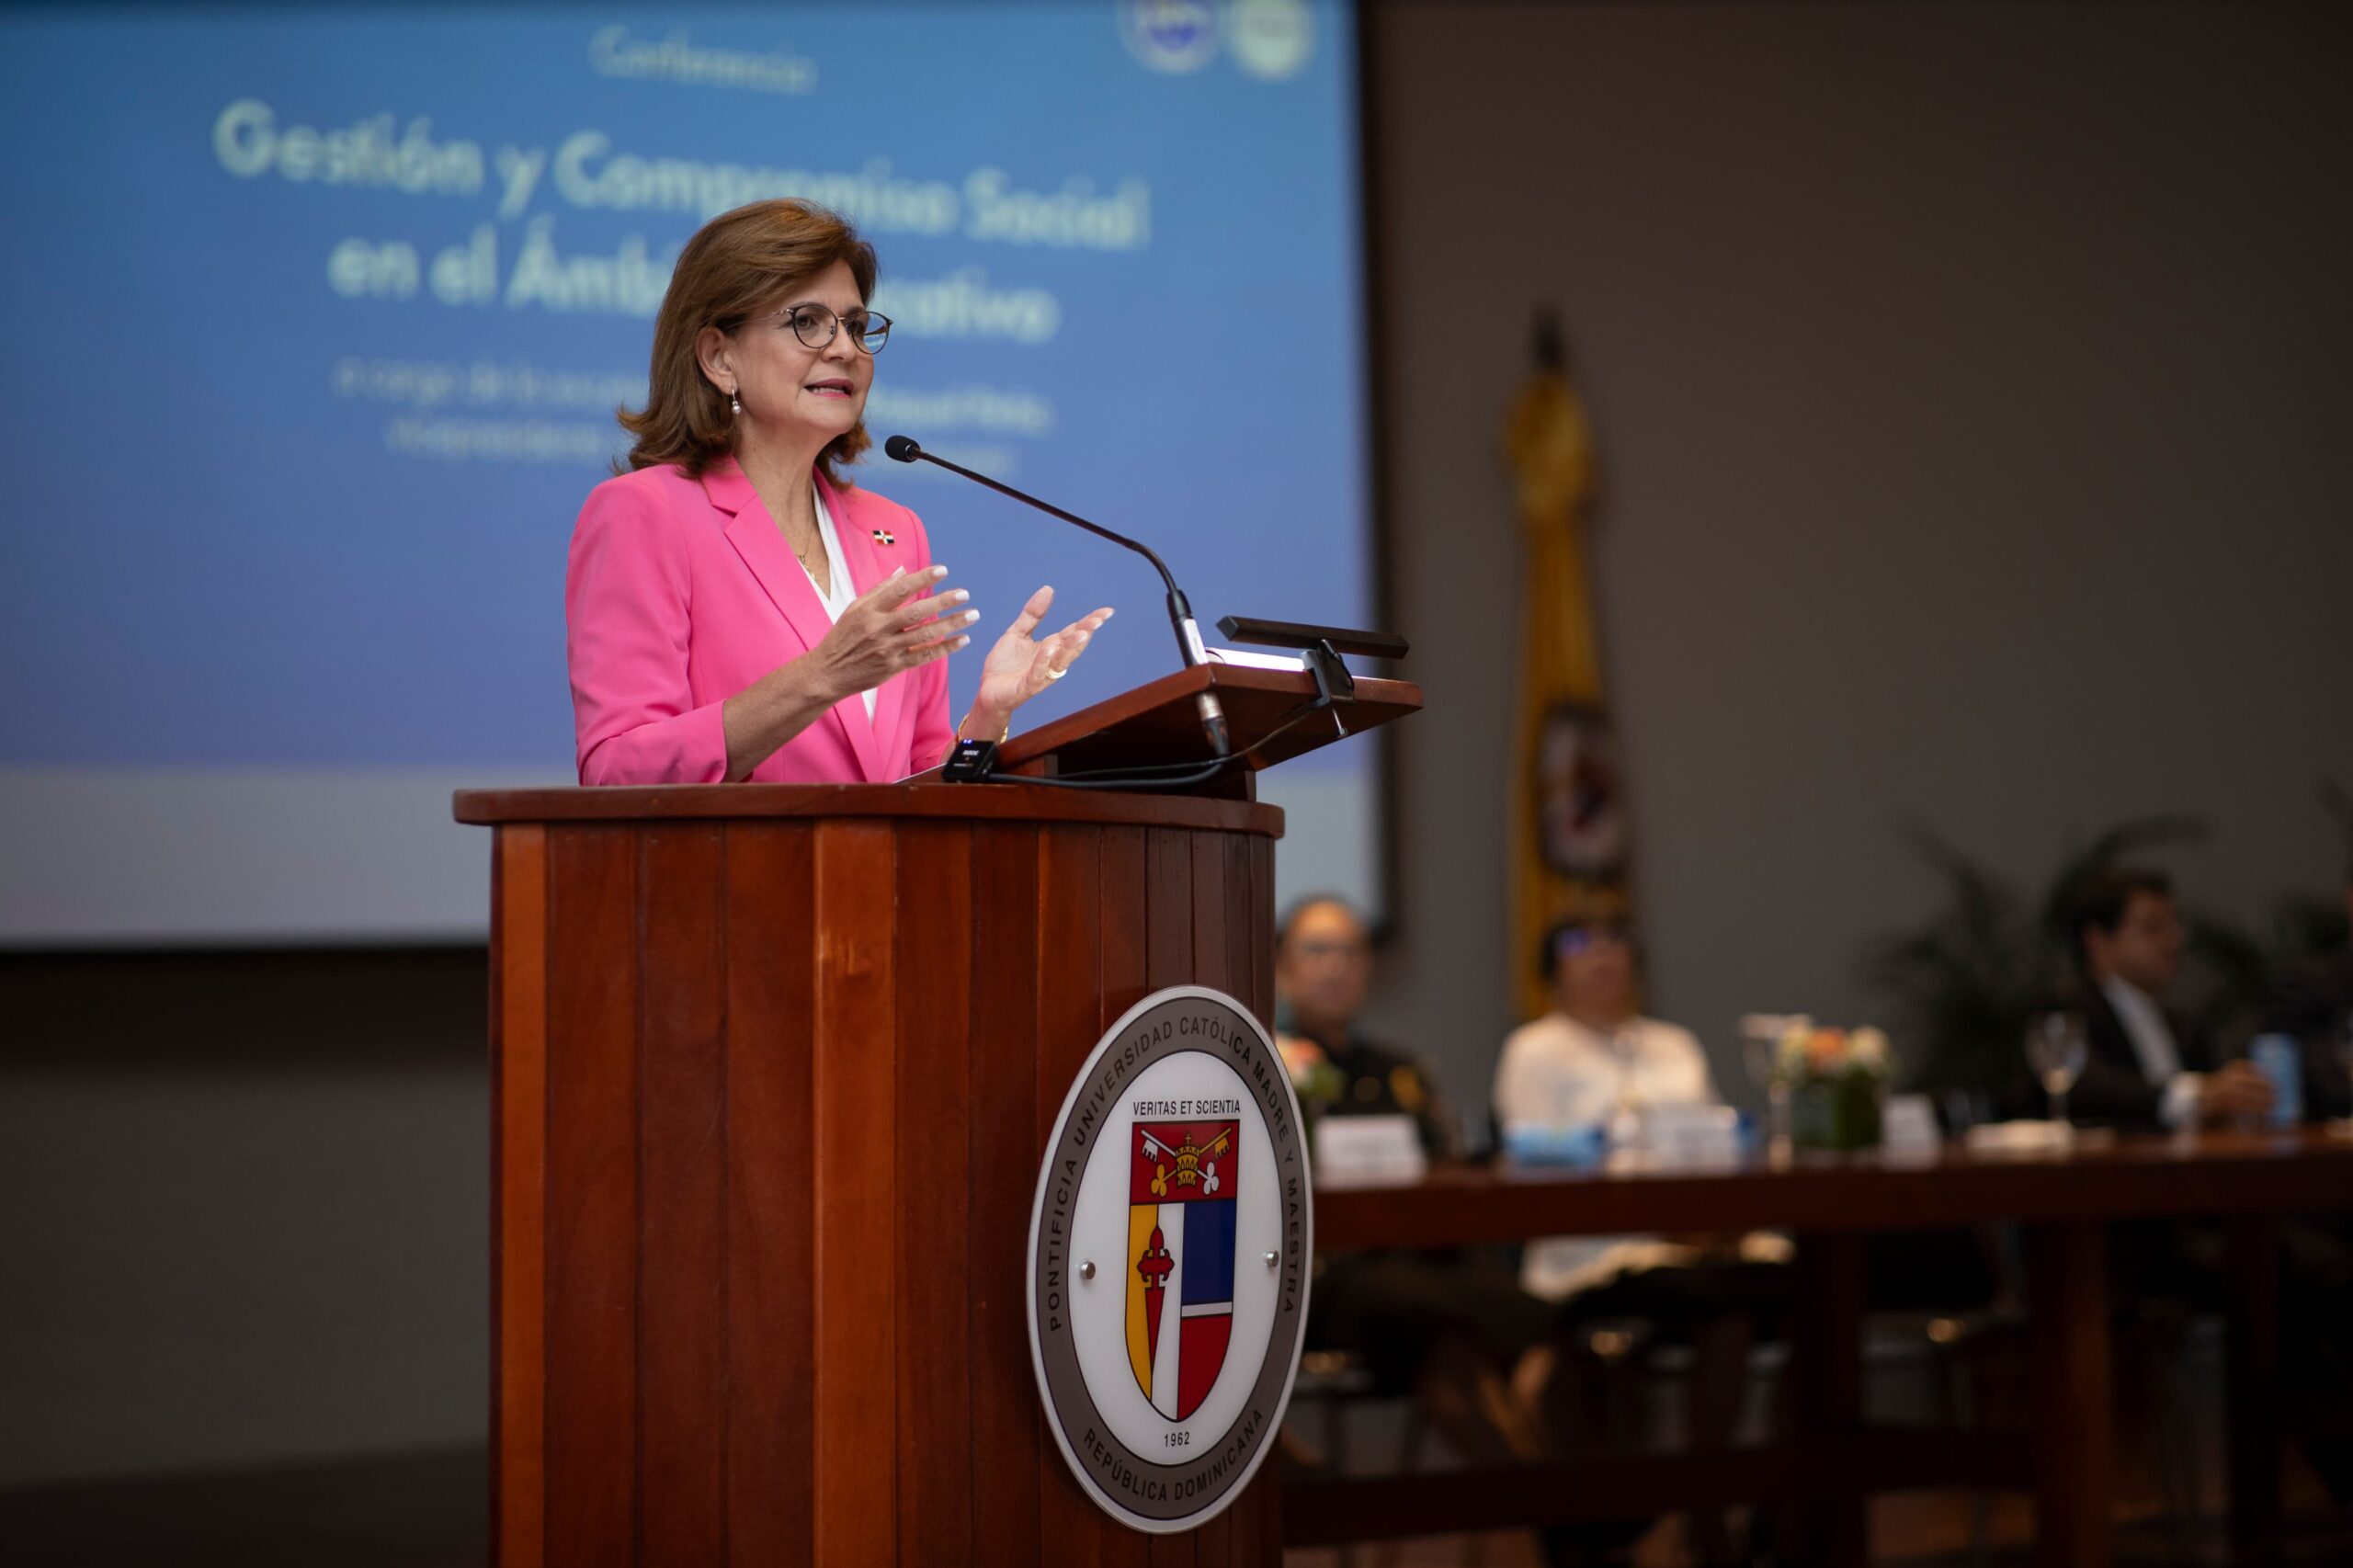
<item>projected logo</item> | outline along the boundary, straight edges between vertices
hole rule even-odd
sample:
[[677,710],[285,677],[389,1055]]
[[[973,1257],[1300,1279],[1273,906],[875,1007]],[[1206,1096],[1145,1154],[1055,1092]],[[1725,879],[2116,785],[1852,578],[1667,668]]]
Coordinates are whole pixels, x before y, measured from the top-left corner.
[[1131,55],[1146,67],[1167,74],[1183,74],[1198,70],[1216,55],[1219,39],[1218,16],[1210,0],[1122,0],[1118,13],[1121,35]]
[[1278,81],[1297,74],[1307,63],[1313,51],[1313,16],[1304,0],[1236,0],[1229,14],[1227,40],[1234,61],[1247,73],[1267,81]]

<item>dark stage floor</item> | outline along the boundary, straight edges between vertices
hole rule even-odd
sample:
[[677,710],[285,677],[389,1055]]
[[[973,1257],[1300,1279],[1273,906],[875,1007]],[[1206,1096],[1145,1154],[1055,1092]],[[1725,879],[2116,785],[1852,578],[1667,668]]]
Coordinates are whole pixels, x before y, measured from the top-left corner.
[[[487,1561],[486,1454],[472,1449],[310,1467],[74,1484],[0,1492],[0,1562],[16,1568],[483,1568]],[[2178,1545],[2154,1521],[2120,1522],[2117,1568],[2228,1562],[2219,1519],[2194,1524]],[[2353,1563],[2353,1519],[2301,1513],[2292,1522],[2285,1563],[2315,1565]],[[1479,1558],[1490,1568],[1537,1568],[1540,1562],[1530,1538],[1486,1537]],[[1418,1568],[1463,1561],[1462,1540],[1403,1542],[1391,1561]],[[2014,1517],[1984,1562],[2005,1568],[2031,1559],[2020,1541],[2031,1523]],[[1974,1555],[1907,1552],[1880,1560],[1893,1568],[1961,1568],[1980,1562]],[[1650,1542],[1641,1560],[1645,1568],[1665,1568],[1686,1560],[1670,1539]],[[1956,1528],[1969,1508],[1968,1498],[1916,1500],[1939,1515],[1949,1504]],[[1320,1568],[1336,1558],[1323,1551],[1292,1553],[1290,1568]],[[1918,1515],[1893,1533],[1922,1539]]]

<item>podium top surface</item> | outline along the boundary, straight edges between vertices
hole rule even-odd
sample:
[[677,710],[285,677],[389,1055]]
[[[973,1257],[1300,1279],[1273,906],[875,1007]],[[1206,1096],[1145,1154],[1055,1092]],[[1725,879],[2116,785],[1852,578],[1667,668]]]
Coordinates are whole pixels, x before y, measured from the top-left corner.
[[1421,709],[1420,688],[1409,682],[1358,676],[1352,697],[1319,713],[1305,713],[1303,701],[1315,694],[1314,681],[1303,668],[1275,670],[1212,663],[1171,672],[1137,687],[1012,736],[999,753],[1000,767],[1018,770],[1051,759],[1055,773],[1212,759],[1193,701],[1198,693],[1215,692],[1225,710],[1234,746],[1255,772],[1388,723]]
[[704,784],[459,790],[453,797],[453,814],[460,823],[482,825],[608,821],[849,818],[1036,822],[1213,829],[1280,837],[1284,815],[1279,808],[1253,801],[1108,790],[1082,790],[1006,782],[969,785],[913,782],[881,785]]

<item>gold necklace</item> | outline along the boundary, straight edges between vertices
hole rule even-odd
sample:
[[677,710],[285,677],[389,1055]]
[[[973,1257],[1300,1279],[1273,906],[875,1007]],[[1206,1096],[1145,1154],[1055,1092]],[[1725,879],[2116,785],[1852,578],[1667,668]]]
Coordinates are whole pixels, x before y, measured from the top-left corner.
[[[816,568],[812,564],[810,554],[804,551],[801,546],[794,541],[790,534],[779,525],[779,531],[784,533],[788,544],[803,568],[813,575]],[[822,561],[825,555],[823,540],[822,530],[816,530],[816,536],[813,542],[817,556]]]
[[830,563],[820,542],[816,562],[813,563],[808,557],[801,556],[796,547],[795,553],[808,576],[822,597],[830,595],[832,591]]
[[[801,546],[795,542],[789,529],[784,527],[780,517],[777,516],[772,510],[771,515],[777,522],[779,532],[783,534],[790,548],[804,569],[813,579],[816,574],[817,567],[812,564],[810,554],[804,551]],[[816,524],[813,515],[813,539],[812,543],[820,561],[824,559],[825,553],[824,546],[822,528]],[[754,487],[757,494],[757,485]]]

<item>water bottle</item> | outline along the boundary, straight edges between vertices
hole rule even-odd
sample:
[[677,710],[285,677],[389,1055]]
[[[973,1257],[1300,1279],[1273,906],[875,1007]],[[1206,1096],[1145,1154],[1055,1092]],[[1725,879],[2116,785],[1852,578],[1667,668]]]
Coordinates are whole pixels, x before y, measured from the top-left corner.
[[2272,1033],[2257,1037],[2249,1047],[2249,1059],[2269,1082],[2273,1091],[2272,1123],[2279,1127],[2293,1127],[2302,1119],[2302,1052],[2298,1040],[2289,1034]]

